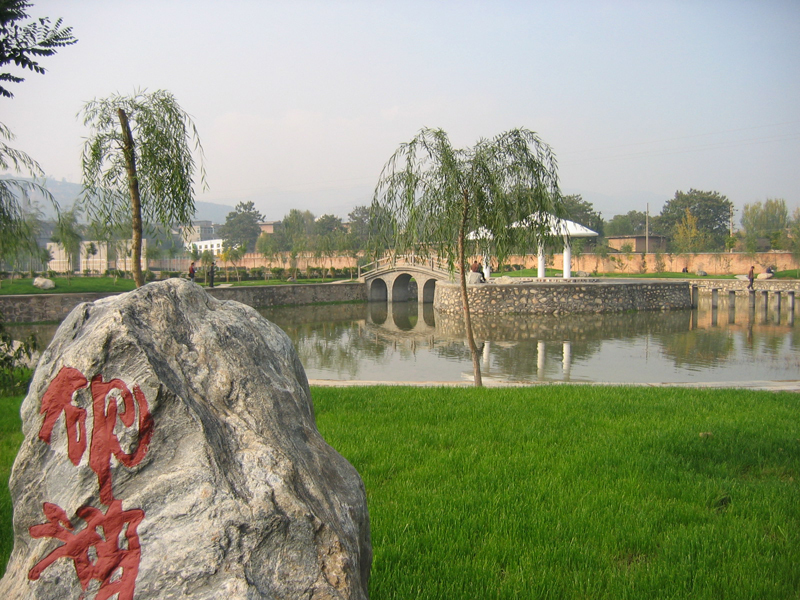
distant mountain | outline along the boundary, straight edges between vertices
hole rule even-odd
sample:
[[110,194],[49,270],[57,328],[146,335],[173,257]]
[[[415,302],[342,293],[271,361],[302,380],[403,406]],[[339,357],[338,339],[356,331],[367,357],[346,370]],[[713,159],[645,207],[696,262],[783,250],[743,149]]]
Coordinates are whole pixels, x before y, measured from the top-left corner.
[[[61,209],[70,209],[80,195],[82,188],[80,184],[63,181],[48,179],[44,185],[55,199]],[[220,224],[225,222],[227,214],[233,211],[233,206],[196,201],[196,213],[195,220],[206,220]],[[55,212],[51,204],[40,195],[33,194],[31,199],[37,203],[47,219],[55,218]]]

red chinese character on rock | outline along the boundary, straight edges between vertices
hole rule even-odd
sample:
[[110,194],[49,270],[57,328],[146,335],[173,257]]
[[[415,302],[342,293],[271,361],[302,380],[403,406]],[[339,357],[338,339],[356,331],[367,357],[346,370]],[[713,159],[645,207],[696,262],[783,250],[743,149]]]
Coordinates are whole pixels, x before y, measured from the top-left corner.
[[40,429],[39,438],[50,445],[52,431],[59,416],[64,412],[68,438],[68,454],[72,463],[77,466],[86,448],[86,410],[76,406],[72,403],[74,393],[88,384],[86,377],[76,369],[69,367],[63,367],[55,378],[49,385],[42,399],[40,414],[44,414],[45,418]]
[[[96,600],[105,600],[118,593],[118,600],[132,600],[141,552],[137,528],[145,516],[141,509],[122,511],[122,502],[113,496],[111,461],[113,456],[125,467],[132,467],[140,463],[147,452],[154,426],[147,401],[139,386],[135,385],[132,393],[122,380],[116,378],[104,383],[102,375],[94,375],[90,384],[82,372],[70,367],[63,367],[43,395],[40,413],[45,416],[38,437],[50,445],[54,426],[63,412],[67,434],[67,453],[74,466],[79,464],[88,446],[90,467],[98,479],[100,502],[109,507],[105,514],[97,508],[85,505],[76,511],[77,516],[86,522],[86,527],[77,533],[64,510],[55,504],[45,502],[43,509],[48,522],[30,527],[29,532],[33,538],[51,537],[65,542],[35,565],[28,574],[29,580],[37,580],[46,568],[60,558],[71,558],[84,591],[92,580],[101,581]],[[72,403],[74,394],[89,385],[92,397],[92,443],[88,443],[86,426],[87,410]],[[129,453],[123,450],[116,432],[119,424],[126,429],[137,425],[136,449]],[[96,559],[89,552],[92,548]]]
[[[131,467],[136,465],[144,458],[152,435],[153,423],[145,397],[138,386],[134,386],[133,395],[122,380],[114,379],[104,383],[100,374],[92,378],[91,389],[93,400],[93,429],[89,460],[90,466],[97,475],[100,487],[100,499],[107,506],[113,499],[110,464],[111,456],[115,456],[124,466]],[[132,427],[135,419],[135,406],[138,406],[139,419],[138,426],[138,444],[136,450],[129,454],[122,451],[119,441],[114,431],[118,418],[127,427]],[[120,401],[123,410],[120,412]]]
[[[86,528],[74,533],[74,527],[62,508],[50,503],[44,503],[43,511],[49,522],[30,527],[30,535],[35,538],[49,537],[61,540],[63,544],[54,550],[32,568],[28,575],[30,580],[37,580],[45,569],[60,558],[72,558],[81,587],[86,590],[92,579],[101,583],[95,600],[105,600],[118,593],[118,600],[132,600],[135,582],[138,572],[141,551],[137,528],[144,517],[144,511],[137,509],[123,511],[121,500],[114,500],[105,514],[93,507],[81,507],[76,514],[86,522]],[[90,554],[90,548],[94,549],[95,559]],[[121,548],[120,539],[125,540]]]
[[[116,378],[104,383],[101,375],[95,375],[90,383],[93,402],[93,427],[89,458],[89,466],[97,475],[100,488],[100,497],[103,504],[109,505],[113,498],[110,461],[113,455],[126,467],[136,466],[145,456],[153,432],[153,422],[147,401],[139,386],[134,386],[133,394],[122,380]],[[84,375],[74,368],[64,366],[43,395],[40,413],[45,415],[38,437],[49,444],[55,424],[59,416],[64,413],[68,436],[68,455],[73,465],[78,465],[87,447],[86,420],[86,410],[72,404],[73,394],[86,386],[88,382]],[[131,453],[123,452],[115,431],[118,420],[129,429],[135,422],[138,408],[138,443],[135,451]]]

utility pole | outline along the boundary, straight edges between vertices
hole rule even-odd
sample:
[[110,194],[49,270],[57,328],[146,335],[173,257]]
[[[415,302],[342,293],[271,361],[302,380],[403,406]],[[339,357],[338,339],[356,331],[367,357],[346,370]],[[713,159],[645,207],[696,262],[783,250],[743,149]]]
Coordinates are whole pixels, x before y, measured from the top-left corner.
[[646,205],[646,232],[645,238],[646,236],[645,254],[649,254],[649,201]]
[[[730,206],[729,228],[729,235],[732,239],[733,235],[733,218],[734,208],[732,203]],[[733,247],[729,248],[729,252],[733,253]]]

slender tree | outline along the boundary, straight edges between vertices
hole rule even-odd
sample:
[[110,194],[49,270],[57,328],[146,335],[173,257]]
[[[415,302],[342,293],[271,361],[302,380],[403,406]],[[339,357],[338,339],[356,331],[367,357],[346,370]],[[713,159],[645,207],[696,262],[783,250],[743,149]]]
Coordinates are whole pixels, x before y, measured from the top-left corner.
[[64,252],[67,258],[67,276],[68,284],[71,284],[71,275],[74,268],[73,261],[75,256],[79,254],[82,239],[75,209],[65,211],[60,215],[52,236],[52,241],[59,245]]
[[159,90],[152,93],[138,93],[132,96],[115,95],[108,98],[87,102],[81,113],[84,123],[91,131],[83,150],[82,163],[84,191],[81,199],[89,214],[99,222],[111,225],[127,222],[132,223],[132,272],[137,287],[145,284],[140,262],[144,222],[160,223],[167,227],[190,224],[195,211],[193,186],[195,169],[194,150],[201,159],[200,180],[204,186],[205,174],[202,164],[203,153],[195,125],[169,92]]
[[244,259],[244,257],[247,252],[247,247],[244,243],[231,249],[230,255],[230,259],[233,264],[238,282],[241,282],[241,275],[239,269],[239,262]]
[[372,214],[390,214],[392,219],[383,219],[381,236],[392,241],[395,251],[410,249],[426,254],[433,252],[446,259],[453,269],[458,268],[467,339],[472,356],[475,386],[482,386],[480,358],[473,334],[466,282],[468,234],[474,231],[486,231],[492,236],[494,249],[501,262],[512,250],[527,252],[550,237],[550,214],[560,218],[566,216],[558,184],[556,160],[551,148],[533,132],[525,129],[514,129],[489,140],[480,140],[473,148],[457,149],[452,146],[446,133],[440,129],[424,128],[409,143],[401,145],[384,167],[377,184],[372,207]]
[[[790,229],[790,250],[794,259],[795,259],[796,264],[800,265],[800,208],[796,208],[794,211],[789,225]],[[800,267],[797,271],[797,276],[800,277]]]
[[232,259],[234,251],[235,251],[233,247],[229,246],[224,246],[222,250],[218,255],[224,266],[225,266],[226,282],[229,282],[230,271],[227,265],[233,261]]
[[208,284],[208,277],[210,268],[214,264],[215,258],[211,250],[204,250],[200,256],[201,263],[204,268],[204,282]]

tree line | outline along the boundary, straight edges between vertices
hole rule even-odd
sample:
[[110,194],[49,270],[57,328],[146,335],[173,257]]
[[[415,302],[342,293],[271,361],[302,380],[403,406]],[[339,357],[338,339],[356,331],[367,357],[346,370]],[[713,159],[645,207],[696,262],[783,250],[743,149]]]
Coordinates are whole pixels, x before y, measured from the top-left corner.
[[678,190],[673,197],[667,200],[659,213],[649,216],[643,211],[636,210],[614,216],[606,221],[590,202],[583,200],[580,195],[565,196],[565,207],[569,218],[597,232],[600,238],[587,243],[603,245],[605,237],[659,235],[667,238],[668,250],[680,254],[685,253],[734,251],[752,253],[773,250],[791,251],[800,257],[800,208],[796,208],[791,215],[784,199],[777,198],[745,204],[740,217],[729,199],[718,192],[691,189],[686,192]]

